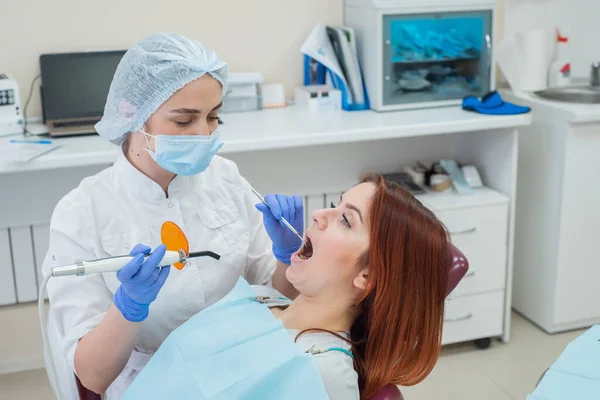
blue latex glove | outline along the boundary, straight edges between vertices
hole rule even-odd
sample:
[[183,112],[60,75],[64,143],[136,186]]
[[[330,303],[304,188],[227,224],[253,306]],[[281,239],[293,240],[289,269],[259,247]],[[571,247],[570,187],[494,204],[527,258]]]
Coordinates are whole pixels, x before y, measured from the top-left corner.
[[115,305],[127,320],[133,322],[141,322],[147,318],[150,304],[154,301],[167,278],[171,269],[169,266],[159,269],[159,264],[165,254],[166,249],[164,245],[159,245],[145,261],[144,256],[150,253],[151,249],[145,245],[137,244],[131,252],[130,255],[134,257],[127,265],[117,272],[117,277],[121,283],[113,297],[113,301]]
[[303,235],[304,225],[304,217],[303,204],[301,196],[287,196],[279,194],[270,194],[265,197],[268,207],[262,203],[256,205],[257,209],[262,212],[265,228],[273,243],[272,249],[276,259],[285,264],[290,264],[291,255],[299,249],[302,244],[301,240],[279,220],[283,217],[297,230],[300,235]]

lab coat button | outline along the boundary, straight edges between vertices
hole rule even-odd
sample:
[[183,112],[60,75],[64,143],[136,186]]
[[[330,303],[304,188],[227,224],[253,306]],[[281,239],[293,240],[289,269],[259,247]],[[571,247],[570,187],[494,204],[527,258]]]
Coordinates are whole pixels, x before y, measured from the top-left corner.
[[169,208],[172,208],[173,207],[173,203],[171,202],[169,202],[168,205]]

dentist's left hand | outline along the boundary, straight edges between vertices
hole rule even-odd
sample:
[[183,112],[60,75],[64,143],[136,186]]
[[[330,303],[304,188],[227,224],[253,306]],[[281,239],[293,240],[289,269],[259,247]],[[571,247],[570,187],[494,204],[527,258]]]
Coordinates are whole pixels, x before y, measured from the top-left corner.
[[280,221],[283,216],[302,236],[304,229],[304,212],[302,198],[301,196],[287,196],[279,194],[269,194],[264,198],[269,207],[261,203],[257,204],[256,208],[262,212],[265,228],[273,243],[272,249],[276,259],[285,264],[290,264],[291,255],[297,251],[303,242]]
[[[130,255],[134,257],[127,265],[117,272],[117,277],[121,283],[113,298],[114,303],[126,320],[133,322],[140,322],[146,319],[149,313],[149,306],[154,301],[169,275],[170,267],[158,268],[161,261],[165,254],[166,250],[164,245],[159,246],[150,254],[151,249],[145,245],[137,244],[131,252]],[[149,254],[147,258],[144,257]]]

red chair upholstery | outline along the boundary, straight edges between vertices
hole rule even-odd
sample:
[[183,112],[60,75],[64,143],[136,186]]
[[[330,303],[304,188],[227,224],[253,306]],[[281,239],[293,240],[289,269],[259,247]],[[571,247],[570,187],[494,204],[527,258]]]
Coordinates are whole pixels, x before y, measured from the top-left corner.
[[[468,261],[462,252],[452,244],[451,253],[451,258],[450,269],[448,279],[447,291],[446,295],[450,294],[466,274],[469,266]],[[403,400],[403,396],[397,386],[391,384],[378,391],[372,398],[372,400]],[[75,376],[80,400],[101,400],[101,396],[85,388],[81,383],[77,376]]]
[[[450,266],[446,296],[447,296],[451,293],[466,274],[469,266],[468,261],[462,252],[452,244],[451,251],[451,256],[452,260]],[[377,392],[370,400],[402,400],[404,399],[400,391],[396,385],[390,384]]]

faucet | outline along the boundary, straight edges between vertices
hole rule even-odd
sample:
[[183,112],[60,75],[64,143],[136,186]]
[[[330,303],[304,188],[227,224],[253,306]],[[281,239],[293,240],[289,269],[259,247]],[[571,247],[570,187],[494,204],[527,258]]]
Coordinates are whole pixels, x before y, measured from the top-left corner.
[[593,87],[600,87],[600,62],[595,62],[591,64],[591,68],[590,85]]

